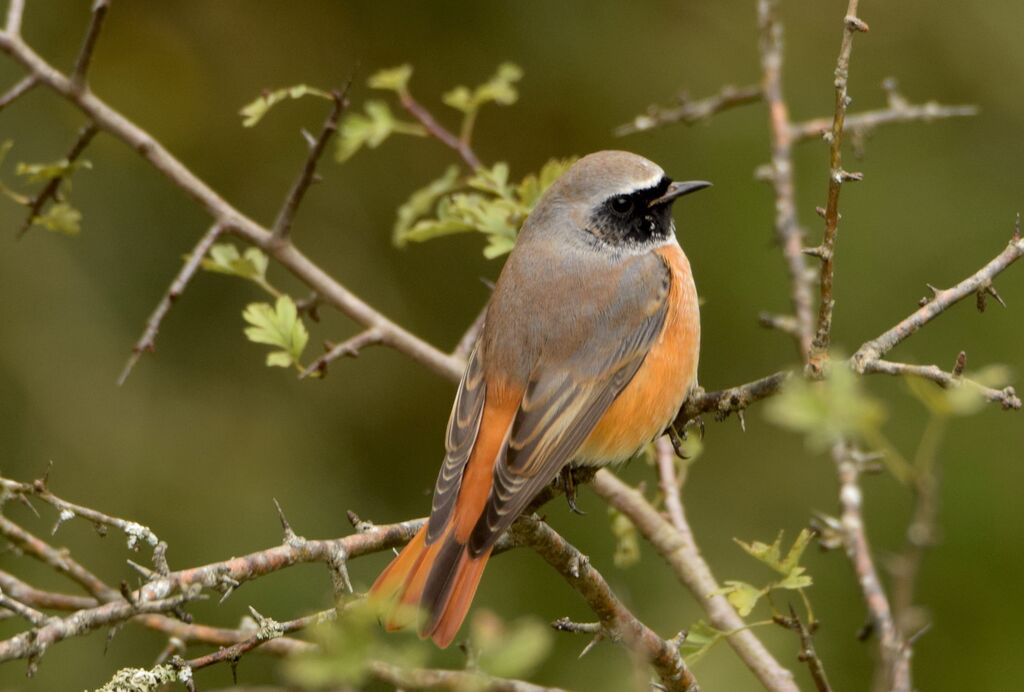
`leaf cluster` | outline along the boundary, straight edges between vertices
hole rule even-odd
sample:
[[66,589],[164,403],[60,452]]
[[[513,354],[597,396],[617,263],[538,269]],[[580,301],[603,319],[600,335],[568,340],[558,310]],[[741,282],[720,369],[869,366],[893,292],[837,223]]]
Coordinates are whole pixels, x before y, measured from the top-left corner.
[[[29,184],[49,184],[54,180],[58,181],[58,186],[53,196],[54,202],[39,213],[32,216],[29,223],[47,230],[71,236],[80,234],[82,214],[66,200],[66,192],[71,190],[71,177],[77,170],[93,168],[91,162],[83,159],[72,161],[65,158],[53,162],[37,163],[19,162],[15,168],[15,174]],[[36,197],[17,192],[0,182],[0,192],[18,204],[27,207],[32,207]],[[10,139],[0,144],[0,163],[1,165],[14,144]]]

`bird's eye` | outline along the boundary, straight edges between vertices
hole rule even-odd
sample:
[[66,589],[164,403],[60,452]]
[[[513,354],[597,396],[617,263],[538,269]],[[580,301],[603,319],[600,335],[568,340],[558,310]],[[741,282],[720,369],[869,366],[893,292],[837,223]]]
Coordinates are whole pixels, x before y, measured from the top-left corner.
[[630,211],[633,205],[632,199],[627,196],[621,196],[613,199],[611,202],[612,209],[619,214],[624,214]]

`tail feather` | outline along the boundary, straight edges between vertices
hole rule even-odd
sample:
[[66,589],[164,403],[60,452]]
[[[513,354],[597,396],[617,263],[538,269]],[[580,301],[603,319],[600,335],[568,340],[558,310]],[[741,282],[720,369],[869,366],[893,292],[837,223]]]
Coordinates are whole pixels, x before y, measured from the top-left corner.
[[370,596],[382,600],[386,613],[384,623],[387,630],[402,629],[411,626],[418,613],[420,619],[419,633],[422,638],[431,638],[438,646],[445,648],[451,643],[466,616],[491,551],[476,557],[470,556],[464,544],[456,539],[453,522],[438,540],[426,545],[426,525],[381,574],[371,588]]

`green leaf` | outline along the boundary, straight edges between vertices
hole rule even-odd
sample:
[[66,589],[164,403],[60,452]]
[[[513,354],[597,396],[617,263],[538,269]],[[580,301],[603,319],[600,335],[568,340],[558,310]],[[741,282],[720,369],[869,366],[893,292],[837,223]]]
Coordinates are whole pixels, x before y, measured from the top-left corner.
[[243,317],[251,326],[245,329],[245,335],[251,341],[276,347],[281,350],[271,352],[267,358],[267,365],[281,367],[298,366],[303,351],[308,341],[308,333],[302,321],[298,318],[296,306],[290,296],[283,295],[277,299],[275,306],[264,303],[253,303],[248,305],[243,312]]
[[978,385],[993,388],[1004,387],[1013,380],[1012,371],[1004,365],[990,365],[970,375],[970,379],[960,380],[958,384],[944,389],[932,382],[918,377],[908,376],[904,378],[909,390],[932,414],[942,417],[971,415],[982,410],[988,403]]
[[702,620],[697,620],[687,631],[686,637],[679,651],[690,666],[694,665],[709,652],[712,647],[724,637],[726,633],[711,626]]
[[725,586],[713,593],[725,596],[741,617],[747,617],[759,601],[767,592],[769,588],[759,589],[745,582],[730,580],[725,582]]
[[18,162],[15,171],[16,175],[25,177],[29,183],[47,182],[51,179],[68,177],[80,168],[91,169],[92,165],[88,160],[77,160],[70,163],[66,158],[52,163],[30,163]]
[[518,92],[514,85],[523,77],[522,69],[513,63],[503,63],[489,80],[472,90],[465,86],[460,85],[445,93],[442,98],[445,104],[464,113],[470,113],[487,103],[495,103],[501,105],[510,105],[516,102],[518,98]]
[[417,136],[426,136],[427,132],[420,124],[396,120],[386,102],[373,100],[364,104],[365,115],[360,113],[351,113],[343,119],[340,128],[335,156],[336,161],[343,162],[350,158],[363,147],[375,148],[384,142],[387,138],[396,133]]
[[533,618],[524,618],[509,624],[504,623],[498,616],[488,610],[478,610],[470,623],[471,649],[475,652],[480,669],[494,676],[504,678],[520,678],[528,676],[547,656],[553,644],[552,633],[548,625]]
[[781,549],[784,532],[780,531],[774,542],[770,545],[757,541],[748,544],[738,539],[734,539],[748,554],[782,575],[790,575],[799,565],[800,559],[814,535],[810,530],[803,528],[784,558],[781,557]]
[[413,72],[412,66],[408,64],[404,64],[393,68],[383,69],[370,76],[368,80],[368,86],[374,89],[389,90],[404,94],[407,90],[407,86]]
[[765,415],[770,421],[780,426],[804,434],[808,445],[815,450],[825,449],[841,438],[850,437],[872,437],[877,433],[884,418],[884,409],[880,403],[865,393],[860,379],[847,366],[838,364],[830,368],[825,378],[821,381],[809,382],[801,378],[791,378],[784,387],[781,394],[765,404]]
[[80,231],[81,212],[65,202],[58,202],[49,206],[44,213],[34,216],[30,222],[34,225],[40,226],[50,231],[56,232],[71,236],[79,235]]
[[240,109],[239,113],[243,118],[243,127],[253,127],[262,119],[273,106],[287,99],[298,99],[308,95],[319,97],[328,100],[332,100],[332,96],[326,91],[304,84],[293,86],[265,92],[256,99]]
[[212,246],[206,258],[201,261],[202,268],[208,271],[236,276],[257,282],[262,285],[266,283],[266,273],[268,265],[268,257],[259,248],[249,247],[240,255],[237,248],[232,243],[222,243]]
[[0,143],[0,164],[1,166],[8,154],[13,147],[14,143],[12,139],[7,139]]
[[396,222],[393,231],[393,239],[396,245],[400,247],[406,244],[408,235],[415,222],[435,208],[439,199],[456,188],[459,171],[459,167],[452,164],[441,177],[429,183],[422,188],[412,193],[408,200],[398,209]]

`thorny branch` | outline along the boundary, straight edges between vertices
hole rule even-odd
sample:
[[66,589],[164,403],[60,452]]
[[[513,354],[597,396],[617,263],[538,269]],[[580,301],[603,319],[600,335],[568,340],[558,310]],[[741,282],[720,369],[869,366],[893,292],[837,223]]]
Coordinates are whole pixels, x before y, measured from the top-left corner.
[[782,27],[776,16],[777,0],[758,0],[759,45],[761,60],[763,97],[768,108],[771,137],[771,159],[769,181],[773,189],[775,204],[775,227],[776,239],[783,253],[789,278],[791,298],[796,320],[794,335],[801,361],[806,363],[810,355],[813,327],[811,290],[802,250],[804,231],[800,226],[796,209],[794,176],[792,160],[792,137],[789,110],[782,89],[782,68],[783,58]]
[[0,96],[0,110],[5,108],[16,100],[30,91],[36,86],[38,82],[34,76],[30,75],[25,77],[14,85]]
[[676,692],[697,692],[700,687],[678,652],[678,647],[663,639],[640,621],[616,597],[601,574],[589,564],[589,560],[546,524],[535,517],[523,516],[513,526],[509,533],[516,544],[529,546],[561,574],[566,580],[586,601],[612,639],[621,642],[643,656],[656,671],[664,688]]
[[469,141],[465,138],[457,136],[447,129],[436,120],[431,113],[412,97],[408,90],[403,89],[398,92],[399,99],[402,106],[423,125],[429,134],[456,152],[472,171],[482,167],[482,163],[471,147]]
[[698,100],[693,100],[684,92],[678,96],[676,105],[664,107],[652,104],[644,114],[638,115],[631,121],[615,128],[614,132],[615,136],[624,136],[653,129],[680,122],[689,125],[705,120],[725,110],[759,101],[762,97],[761,86],[751,85],[738,88],[727,84],[715,95]]
[[376,328],[369,328],[342,342],[330,346],[328,352],[314,361],[300,374],[300,378],[305,378],[315,374],[324,375],[330,363],[342,357],[357,357],[363,348],[381,343],[383,339],[381,331]]
[[142,335],[133,347],[130,355],[117,381],[118,386],[123,385],[142,355],[146,352],[155,351],[155,342],[161,323],[174,304],[182,294],[200,266],[203,259],[224,230],[220,224],[214,224],[200,239],[183,265],[147,321]]
[[819,312],[816,332],[813,344],[812,367],[821,371],[821,358],[827,358],[831,340],[831,331],[833,310],[834,252],[838,229],[839,212],[838,207],[841,186],[844,182],[861,179],[861,175],[845,171],[842,166],[842,143],[846,113],[850,100],[848,93],[848,75],[854,35],[859,32],[868,32],[868,25],[857,17],[858,0],[850,0],[844,22],[843,38],[835,72],[835,99],[833,123],[827,139],[829,143],[829,171],[827,201],[825,211],[825,229],[822,243],[810,253],[821,259]]
[[110,0],[94,0],[91,11],[90,23],[82,43],[71,76],[71,81],[77,88],[85,88],[87,74],[101,29],[109,7]]

